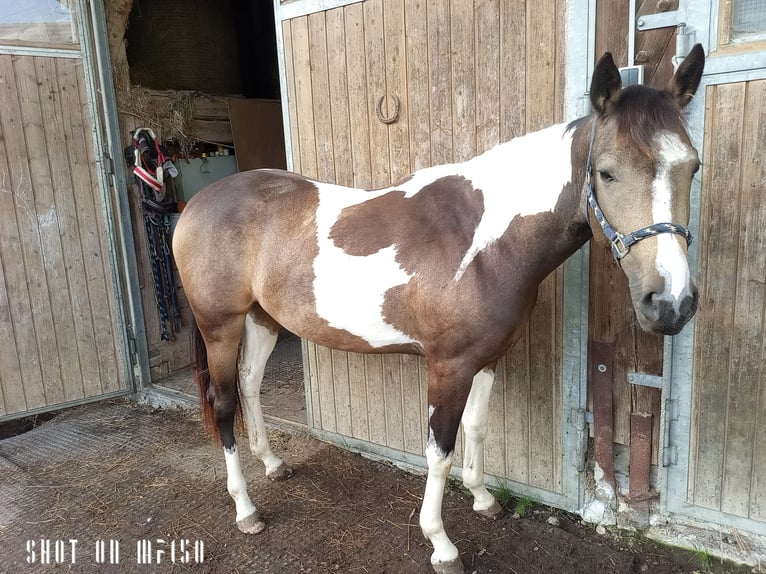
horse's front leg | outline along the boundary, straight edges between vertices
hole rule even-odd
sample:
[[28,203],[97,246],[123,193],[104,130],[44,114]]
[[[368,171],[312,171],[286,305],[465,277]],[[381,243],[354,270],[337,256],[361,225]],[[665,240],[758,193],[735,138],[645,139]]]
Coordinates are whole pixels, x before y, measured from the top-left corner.
[[465,446],[462,479],[464,486],[470,490],[473,496],[473,510],[485,517],[493,520],[498,518],[502,513],[502,508],[495,498],[487,489],[484,482],[484,445],[487,433],[489,401],[494,380],[494,370],[487,368],[478,373],[474,378],[462,419],[463,429],[465,433]]
[[436,574],[462,574],[464,571],[457,547],[452,543],[445,531],[442,518],[442,507],[445,484],[450,471],[460,419],[470,390],[471,382],[469,377],[457,375],[455,371],[438,364],[429,364],[428,400],[429,404],[429,434],[426,450],[428,472],[424,496],[420,514],[420,525],[424,535],[431,543],[434,549],[431,558],[431,564]]

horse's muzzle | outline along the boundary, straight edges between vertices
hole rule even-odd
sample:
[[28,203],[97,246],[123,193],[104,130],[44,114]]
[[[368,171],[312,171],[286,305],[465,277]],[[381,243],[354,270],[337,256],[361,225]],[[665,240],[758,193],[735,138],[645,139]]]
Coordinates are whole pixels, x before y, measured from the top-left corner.
[[677,335],[697,311],[699,294],[696,286],[692,285],[690,290],[686,292],[677,300],[664,294],[653,292],[644,295],[636,307],[636,312],[639,323],[645,330],[662,335]]

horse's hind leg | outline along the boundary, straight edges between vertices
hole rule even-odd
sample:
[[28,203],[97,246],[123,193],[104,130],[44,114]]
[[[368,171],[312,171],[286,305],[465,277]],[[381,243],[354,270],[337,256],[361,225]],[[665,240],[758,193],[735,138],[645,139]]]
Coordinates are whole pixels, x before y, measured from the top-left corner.
[[466,436],[463,469],[463,485],[471,491],[474,500],[473,507],[474,511],[487,518],[495,520],[502,512],[502,508],[491,493],[487,489],[484,483],[484,444],[487,432],[488,408],[494,377],[494,371],[490,369],[484,369],[475,376],[462,419],[463,428]]
[[226,324],[205,335],[210,376],[214,386],[213,396],[208,401],[212,403],[215,419],[223,445],[227,472],[227,488],[236,505],[236,522],[239,529],[243,532],[252,534],[259,533],[265,528],[265,524],[247,493],[247,484],[242,471],[240,459],[234,434],[234,421],[237,403],[237,359],[242,328],[241,318],[237,317]]
[[261,385],[267,360],[274,348],[277,340],[279,325],[257,307],[246,318],[239,368],[240,382],[240,398],[250,442],[251,451],[262,460],[266,468],[266,476],[273,480],[283,480],[292,476],[293,470],[272,452],[268,439],[267,431],[265,426],[260,398]]

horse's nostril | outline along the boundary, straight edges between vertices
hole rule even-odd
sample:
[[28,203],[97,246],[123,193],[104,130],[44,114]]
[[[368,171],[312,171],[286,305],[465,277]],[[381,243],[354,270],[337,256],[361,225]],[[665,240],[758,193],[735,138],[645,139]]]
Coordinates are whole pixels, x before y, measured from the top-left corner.
[[646,318],[653,321],[657,321],[659,318],[659,307],[658,303],[659,299],[659,294],[655,292],[651,292],[644,295],[641,300],[641,310]]

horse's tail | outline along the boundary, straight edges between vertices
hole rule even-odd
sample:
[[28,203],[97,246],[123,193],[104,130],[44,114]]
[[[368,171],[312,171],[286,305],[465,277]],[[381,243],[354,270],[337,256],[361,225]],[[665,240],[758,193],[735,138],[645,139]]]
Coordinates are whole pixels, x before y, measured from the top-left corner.
[[207,351],[203,336],[195,320],[192,317],[191,332],[191,362],[193,379],[198,386],[199,392],[200,409],[204,426],[209,433],[218,436],[218,431],[213,406],[215,398],[215,390],[211,380],[208,364]]

